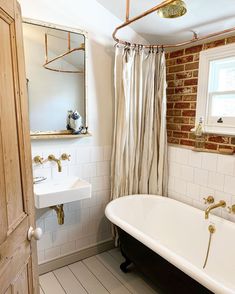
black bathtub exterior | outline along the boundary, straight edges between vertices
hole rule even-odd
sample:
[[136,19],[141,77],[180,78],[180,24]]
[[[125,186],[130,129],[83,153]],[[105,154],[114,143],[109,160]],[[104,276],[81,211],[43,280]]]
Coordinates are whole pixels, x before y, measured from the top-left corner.
[[120,247],[122,254],[126,260],[120,267],[122,270],[128,274],[128,269],[130,264],[133,263],[138,270],[143,273],[146,277],[150,279],[152,283],[156,285],[156,288],[160,289],[161,293],[166,294],[209,294],[214,293],[204,287],[196,281],[190,277],[168,262],[160,256],[124,231],[118,228],[120,244]]

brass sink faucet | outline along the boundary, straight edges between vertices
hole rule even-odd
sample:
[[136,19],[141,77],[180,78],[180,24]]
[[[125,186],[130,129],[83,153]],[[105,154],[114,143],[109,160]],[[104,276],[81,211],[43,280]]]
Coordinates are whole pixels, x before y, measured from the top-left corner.
[[57,163],[58,167],[58,172],[62,172],[62,169],[61,160],[56,158],[53,154],[52,154],[48,156],[48,160],[51,161],[53,161]]
[[226,207],[226,202],[224,200],[220,200],[219,203],[215,204],[212,205],[208,207],[205,211],[205,219],[208,219],[209,218],[209,214],[211,210],[221,207]]

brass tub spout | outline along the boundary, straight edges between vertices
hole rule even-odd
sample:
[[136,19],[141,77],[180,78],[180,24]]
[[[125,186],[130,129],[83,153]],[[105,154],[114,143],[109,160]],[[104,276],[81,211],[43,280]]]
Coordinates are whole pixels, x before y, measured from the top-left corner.
[[61,160],[56,158],[55,156],[51,154],[51,155],[48,156],[48,160],[51,161],[53,161],[57,163],[58,167],[58,172],[62,172],[62,169]]
[[209,214],[211,210],[221,207],[226,207],[226,202],[224,200],[220,200],[219,203],[215,204],[212,205],[208,207],[205,211],[205,219],[208,219],[209,218]]

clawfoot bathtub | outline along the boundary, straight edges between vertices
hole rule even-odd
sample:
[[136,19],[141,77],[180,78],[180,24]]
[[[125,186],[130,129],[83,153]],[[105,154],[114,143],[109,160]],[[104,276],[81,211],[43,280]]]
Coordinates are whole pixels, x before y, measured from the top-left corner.
[[[235,224],[219,217],[212,215],[206,221],[203,211],[169,198],[152,195],[132,195],[119,198],[110,202],[107,206],[105,212],[108,219],[119,228],[121,248],[123,254],[126,258],[126,264],[122,265],[122,270],[127,270],[127,267],[131,261],[141,269],[141,264],[143,264],[143,272],[147,273],[150,272],[149,264],[151,264],[152,270],[150,276],[157,279],[166,268],[165,275],[174,269],[182,274],[184,283],[193,285],[193,289],[198,289],[193,293],[211,293],[222,294],[235,293]],[[207,252],[210,234],[208,228],[210,224],[216,229],[211,239],[211,243],[207,263],[204,269],[203,267]],[[189,279],[187,283],[185,276]],[[180,293],[176,289],[175,293]]]

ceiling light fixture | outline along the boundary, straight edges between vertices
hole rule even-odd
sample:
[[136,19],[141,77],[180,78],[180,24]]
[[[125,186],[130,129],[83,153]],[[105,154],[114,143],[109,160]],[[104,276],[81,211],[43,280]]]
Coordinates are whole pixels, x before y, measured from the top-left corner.
[[187,10],[185,2],[181,0],[177,0],[175,1],[174,1],[168,5],[165,6],[161,8],[157,11],[158,15],[163,18],[175,18],[183,16],[185,13],[186,15]]

